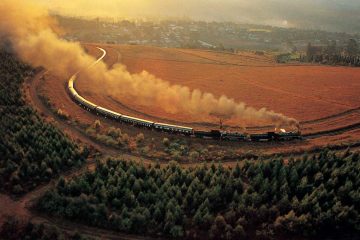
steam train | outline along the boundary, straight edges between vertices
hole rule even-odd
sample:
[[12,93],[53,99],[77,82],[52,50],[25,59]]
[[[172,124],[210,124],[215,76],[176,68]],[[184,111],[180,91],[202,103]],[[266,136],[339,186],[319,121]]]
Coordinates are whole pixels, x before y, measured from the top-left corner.
[[255,142],[278,141],[288,141],[298,139],[302,139],[301,135],[299,131],[293,132],[270,132],[259,134],[247,134],[235,132],[230,132],[217,130],[205,131],[196,130],[188,127],[163,123],[154,122],[139,118],[129,116],[115,112],[97,105],[87,100],[78,94],[74,87],[74,82],[77,76],[73,74],[68,83],[68,90],[73,100],[83,107],[87,110],[111,119],[141,127],[152,129],[159,131],[167,132],[173,134],[178,134],[205,139],[211,139],[227,141],[250,141]]

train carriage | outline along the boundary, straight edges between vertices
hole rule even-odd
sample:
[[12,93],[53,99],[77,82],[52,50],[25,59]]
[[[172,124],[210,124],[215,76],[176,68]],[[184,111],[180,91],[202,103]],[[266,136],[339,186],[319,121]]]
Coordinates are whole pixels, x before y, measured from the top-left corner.
[[191,135],[193,134],[193,129],[188,127],[176,125],[167,124],[163,123],[154,123],[154,127],[157,131],[158,130],[169,132],[182,133],[182,134]]
[[73,98],[75,98],[78,94],[74,88],[69,88],[70,93]]
[[194,136],[198,138],[209,139],[213,139],[220,140],[221,138],[221,132],[218,130],[204,131],[194,130]]
[[246,141],[248,138],[246,134],[238,133],[227,132],[223,132],[221,138],[222,140],[233,141]]
[[97,112],[106,116],[109,117],[116,119],[116,120],[121,118],[122,115],[118,113],[102,107],[98,106],[96,109]]
[[277,138],[275,139],[282,141],[287,141],[291,140],[302,139],[301,134],[298,132],[282,132],[277,134]]
[[126,115],[122,115],[120,118],[122,121],[136,125],[140,126],[149,127],[153,127],[154,122],[153,122],[146,120],[138,118],[132,117]]
[[267,133],[265,134],[251,134],[250,136],[250,140],[256,142],[261,142],[270,141],[272,140],[271,136]]
[[68,88],[74,88],[74,82],[76,77],[74,74],[70,79],[68,83]]
[[[276,132],[272,132],[257,134],[247,134],[236,132],[228,132],[216,130],[206,131],[201,131],[188,127],[163,123],[154,123],[154,122],[121,114],[99,106],[87,100],[78,94],[74,87],[74,83],[76,79],[77,74],[75,74],[69,79],[67,87],[72,98],[78,103],[87,109],[111,118],[116,120],[120,120],[124,122],[132,124],[137,126],[141,126],[158,130],[171,133],[178,133],[190,136],[206,139],[224,140],[231,141],[252,141],[256,142],[267,141],[288,141],[296,139],[302,139],[300,131],[296,132],[287,132],[283,129],[281,133]],[[104,53],[103,57],[105,55],[105,51],[101,49]]]
[[93,103],[85,99],[78,94],[74,96],[75,100],[85,107],[89,109],[90,110],[95,110],[97,107],[98,106]]

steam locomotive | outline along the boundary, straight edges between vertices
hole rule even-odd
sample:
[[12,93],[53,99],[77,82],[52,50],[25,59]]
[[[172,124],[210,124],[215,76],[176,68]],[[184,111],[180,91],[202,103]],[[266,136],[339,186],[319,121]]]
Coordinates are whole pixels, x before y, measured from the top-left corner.
[[298,139],[302,139],[301,135],[299,131],[293,132],[270,132],[259,134],[247,134],[235,132],[230,132],[217,130],[205,131],[196,130],[188,127],[163,123],[154,122],[139,118],[129,116],[115,112],[97,105],[87,100],[78,94],[74,87],[74,82],[77,76],[73,74],[68,83],[68,90],[73,100],[83,107],[87,110],[111,119],[141,127],[143,127],[160,131],[188,136],[205,139],[211,139],[227,141],[250,141],[254,142],[277,141],[286,141]]
[[270,132],[258,134],[249,134],[234,132],[230,132],[215,130],[209,131],[211,132],[198,131],[194,130],[194,136],[200,138],[205,138],[221,140],[228,141],[246,141],[257,142],[280,141],[287,141],[294,140],[298,139],[298,140],[302,139],[300,132]]

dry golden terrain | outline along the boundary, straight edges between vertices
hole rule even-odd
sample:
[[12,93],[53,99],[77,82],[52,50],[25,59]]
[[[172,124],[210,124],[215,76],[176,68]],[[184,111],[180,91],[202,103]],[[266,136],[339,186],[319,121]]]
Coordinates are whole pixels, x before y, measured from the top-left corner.
[[[355,111],[345,115],[335,116],[324,123],[315,121],[316,127],[310,122],[351,110],[360,106],[360,68],[322,66],[312,65],[284,65],[276,64],[270,55],[259,56],[248,52],[238,54],[220,53],[212,51],[173,49],[139,46],[124,46],[111,46],[105,47],[110,56],[106,59],[109,63],[117,60],[124,64],[131,73],[137,73],[145,70],[160,78],[175,84],[179,84],[211,93],[217,96],[225,95],[238,101],[259,109],[264,107],[297,119],[302,122],[304,131],[309,132],[342,126],[353,123],[359,120],[359,112]],[[136,99],[130,98],[119,99],[114,96],[105,95],[100,89],[95,89],[86,81],[78,81],[77,85],[79,90],[84,96],[97,103],[126,114],[142,117],[156,121],[165,121],[170,123],[183,124],[198,127],[217,127],[218,119],[211,119],[205,124],[199,116],[190,116],[186,114],[173,114],[167,113],[155,106],[151,108],[137,104]],[[236,127],[237,121],[228,120],[224,124]],[[93,49],[89,51],[97,51]]]
[[[336,67],[312,65],[280,65],[275,63],[270,55],[259,56],[248,52],[237,54],[232,54],[198,50],[178,49],[167,49],[154,47],[101,45],[108,53],[104,60],[110,67],[117,62],[124,63],[130,72],[135,73],[145,70],[167,81],[210,92],[218,96],[224,94],[255,108],[265,107],[297,119],[302,122],[302,133],[311,134],[326,131],[331,131],[360,122],[360,101],[360,69],[347,67]],[[146,108],[136,103],[136,99],[117,99],[113,96],[106,95],[102,89],[95,88],[85,80],[77,81],[76,86],[81,95],[97,104],[122,113],[151,120],[187,125],[197,128],[218,128],[218,121],[201,122],[193,116],[173,115],[160,111],[156,108]],[[349,143],[359,141],[360,137],[360,132],[358,128],[327,135],[320,135],[315,138],[293,143],[263,144],[257,144],[221,143],[221,145],[237,146],[243,151],[259,151],[268,153],[300,151],[330,144]],[[66,109],[72,118],[88,124],[99,118],[87,112],[72,102],[65,88],[67,78],[59,79],[49,74],[45,79],[43,86],[44,93],[57,108]],[[146,136],[151,135],[156,139],[167,135],[128,126],[121,124],[121,128],[130,133],[144,132]],[[91,45],[87,45],[88,52],[95,56],[100,56],[100,51]],[[248,130],[262,132],[269,130],[269,128],[259,128],[255,127]],[[224,123],[236,129],[236,122],[229,121]]]

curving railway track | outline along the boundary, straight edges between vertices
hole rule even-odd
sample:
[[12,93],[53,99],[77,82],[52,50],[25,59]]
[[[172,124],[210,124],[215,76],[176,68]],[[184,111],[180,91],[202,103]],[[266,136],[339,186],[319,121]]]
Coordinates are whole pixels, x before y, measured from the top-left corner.
[[[360,129],[360,107],[357,108],[351,109],[346,111],[321,118],[300,122],[301,126],[304,131],[302,136],[307,139],[312,139],[325,136],[331,136],[344,133],[351,130]],[[349,116],[354,118],[359,117],[359,121],[351,122],[353,123],[337,127],[322,129],[316,131],[316,126],[315,131],[311,131],[316,125],[329,123],[330,126],[332,122],[341,120]],[[93,105],[95,109],[98,106],[82,97],[76,92],[74,83],[78,74],[81,72],[79,71],[72,76],[69,81],[69,86],[71,95],[78,95],[77,102],[86,102],[90,104],[88,105],[84,104],[87,109],[91,109],[91,105]],[[248,127],[247,130],[251,132],[266,131],[271,131],[276,127],[272,125],[266,126],[260,126]],[[202,126],[215,128],[219,125],[209,123],[193,122],[189,125],[201,127]],[[107,53],[105,49],[99,47],[95,47],[103,53],[89,68],[93,66],[102,60],[103,60]],[[153,119],[158,119],[162,121],[167,121],[171,122],[175,124],[182,124],[182,122],[170,120],[149,115],[145,114],[141,114]],[[169,127],[179,127],[184,129],[184,133],[190,133],[188,131],[194,131],[190,128],[178,125],[163,124]],[[151,121],[143,119],[135,118],[127,116],[127,117],[146,122],[146,123],[139,125],[149,126],[146,124],[151,124]],[[105,110],[105,114],[112,115],[117,113],[101,107],[99,109]],[[116,101],[120,105],[131,111],[132,108]],[[117,51],[118,55],[118,62],[121,55],[119,51],[114,48],[110,48]],[[225,126],[228,129],[234,129],[234,126]],[[114,101],[115,100],[110,97],[110,100]],[[163,128],[162,130],[167,129]]]
[[[128,235],[101,229],[89,227],[81,224],[76,224],[69,222],[47,217],[35,212],[29,210],[33,202],[49,188],[53,186],[55,180],[50,183],[40,187],[18,199],[12,199],[4,195],[0,195],[0,216],[9,214],[31,219],[34,222],[57,226],[60,229],[67,232],[72,232],[77,231],[87,236],[94,236],[103,239],[149,239],[141,236]],[[36,86],[39,86],[41,83],[40,79],[43,73],[39,73],[35,79],[29,79],[27,91],[28,97],[33,105],[42,115],[53,118],[56,122],[56,125],[65,131],[70,131],[81,141],[98,149],[102,150],[103,153],[107,153],[110,155],[119,155],[120,153],[123,157],[141,161],[138,157],[127,154],[121,153],[117,150],[110,147],[106,147],[90,139],[82,132],[75,127],[64,122],[43,104],[36,93]],[[356,123],[352,125],[327,131],[310,133],[306,138],[316,138],[327,135],[334,135],[360,128],[360,123]],[[356,108],[347,111],[323,118],[309,121],[303,122],[304,125],[311,124],[322,123],[352,114],[359,114],[360,108]],[[63,174],[64,177],[71,178],[79,174],[80,174],[88,168],[94,165],[93,161],[89,161],[83,168],[68,172]],[[92,66],[102,60],[106,55],[106,51],[104,50],[103,55],[92,64]],[[142,158],[143,163],[151,163],[151,160]],[[191,166],[194,164],[188,164]]]
[[[71,76],[68,82],[68,91],[73,100],[88,110],[94,112],[99,115],[113,119],[113,120],[128,123],[133,125],[170,133],[207,139],[225,140],[232,141],[254,141],[258,142],[263,141],[287,141],[297,139],[301,139],[300,133],[299,131],[293,132],[284,132],[286,131],[276,132],[268,131],[267,133],[253,134],[248,134],[240,132],[230,132],[218,130],[204,131],[193,129],[193,128],[184,126],[158,122],[154,122],[144,119],[125,115],[100,106],[95,103],[88,100],[81,96],[77,91],[75,87],[75,81],[80,71]],[[102,56],[87,68],[93,67],[105,57],[106,52],[103,48],[97,47],[102,52]]]

